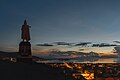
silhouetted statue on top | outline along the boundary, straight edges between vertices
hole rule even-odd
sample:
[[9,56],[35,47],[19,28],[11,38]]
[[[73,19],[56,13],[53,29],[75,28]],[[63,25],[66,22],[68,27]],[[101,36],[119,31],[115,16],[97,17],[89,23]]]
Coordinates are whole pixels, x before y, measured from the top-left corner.
[[22,24],[22,30],[21,28],[22,32],[21,38],[24,40],[22,41],[27,41],[27,43],[30,39],[30,35],[29,28],[31,26],[27,25],[27,21],[25,19],[23,26]]

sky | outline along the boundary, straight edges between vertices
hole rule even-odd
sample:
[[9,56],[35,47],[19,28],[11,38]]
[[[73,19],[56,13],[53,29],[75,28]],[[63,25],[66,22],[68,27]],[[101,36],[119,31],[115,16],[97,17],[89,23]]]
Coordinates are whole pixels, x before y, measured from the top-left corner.
[[[120,41],[120,4],[120,0],[0,0],[0,20],[1,18],[0,25],[0,50],[3,51],[18,51],[18,46],[21,40],[21,28],[25,19],[26,19],[31,28],[30,27],[31,39],[32,49],[34,53],[39,53],[43,51],[43,52],[47,50],[48,51],[52,49],[57,49],[69,51],[69,50],[78,51],[81,47],[71,47],[73,48],[66,46],[51,46],[53,47],[47,46],[35,46],[38,44],[51,43],[58,42],[77,43],[82,42],[103,43],[113,43],[113,41]],[[112,51],[114,47],[97,48],[87,47],[88,48],[83,47],[81,48],[85,48],[88,51],[104,52],[105,51],[111,52]]]

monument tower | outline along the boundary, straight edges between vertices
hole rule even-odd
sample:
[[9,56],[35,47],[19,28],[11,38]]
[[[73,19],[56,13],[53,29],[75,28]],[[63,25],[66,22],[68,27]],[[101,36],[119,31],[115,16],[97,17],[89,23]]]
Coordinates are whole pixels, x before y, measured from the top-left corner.
[[30,26],[28,25],[26,20],[25,19],[23,26],[22,24],[21,34],[22,32],[21,37],[22,41],[20,42],[19,47],[19,54],[20,58],[17,60],[19,60],[22,61],[20,60],[25,61],[31,61],[32,60],[31,49],[31,45],[29,41],[30,41],[30,29],[29,31]]

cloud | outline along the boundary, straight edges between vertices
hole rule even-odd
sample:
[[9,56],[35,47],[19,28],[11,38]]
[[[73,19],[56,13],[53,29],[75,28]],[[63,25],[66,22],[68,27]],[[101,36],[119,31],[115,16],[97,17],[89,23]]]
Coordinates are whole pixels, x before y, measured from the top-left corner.
[[79,49],[79,51],[84,51],[86,49]]
[[106,43],[103,43],[99,44],[93,44],[92,47],[106,47],[117,46],[116,44],[110,44]]
[[54,44],[59,45],[68,45],[69,46],[73,44],[73,43],[61,42],[54,42]]
[[87,42],[75,43],[63,42],[54,42],[52,43],[46,43],[40,44],[36,44],[36,46],[57,46],[55,45],[61,46],[59,45],[72,47],[79,46],[83,46],[81,47],[86,46],[89,44],[91,44],[91,42]]
[[99,47],[100,44],[93,44],[92,47]]
[[36,46],[53,46],[60,45],[67,46],[65,45],[69,46],[72,46],[73,43],[61,42],[54,42],[52,43],[46,43],[40,44],[36,44]]
[[86,45],[91,44],[91,42],[82,42],[74,45],[77,46],[88,46]]
[[112,42],[119,43],[120,45],[120,41],[114,41]]
[[92,56],[98,56],[98,53],[92,52],[87,53],[83,52],[71,51],[53,51],[49,53],[51,55],[48,55],[56,58],[63,58],[61,59],[65,58],[63,59],[67,58],[65,59],[70,58],[74,59],[79,57],[83,59],[83,57],[87,57],[85,58]]
[[35,46],[55,46],[53,44],[45,43],[43,44],[38,44]]
[[77,57],[77,56],[76,52],[72,52],[71,50],[71,52],[69,51],[63,52],[65,51],[52,51],[51,53],[50,51],[50,56],[58,58],[72,58]]

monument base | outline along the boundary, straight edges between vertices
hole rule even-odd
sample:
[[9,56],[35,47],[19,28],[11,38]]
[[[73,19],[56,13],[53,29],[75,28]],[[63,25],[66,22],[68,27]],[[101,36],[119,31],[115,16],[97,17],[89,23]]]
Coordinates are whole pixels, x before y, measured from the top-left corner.
[[31,46],[30,42],[27,42],[21,41],[19,45],[19,55],[24,56],[31,56]]

